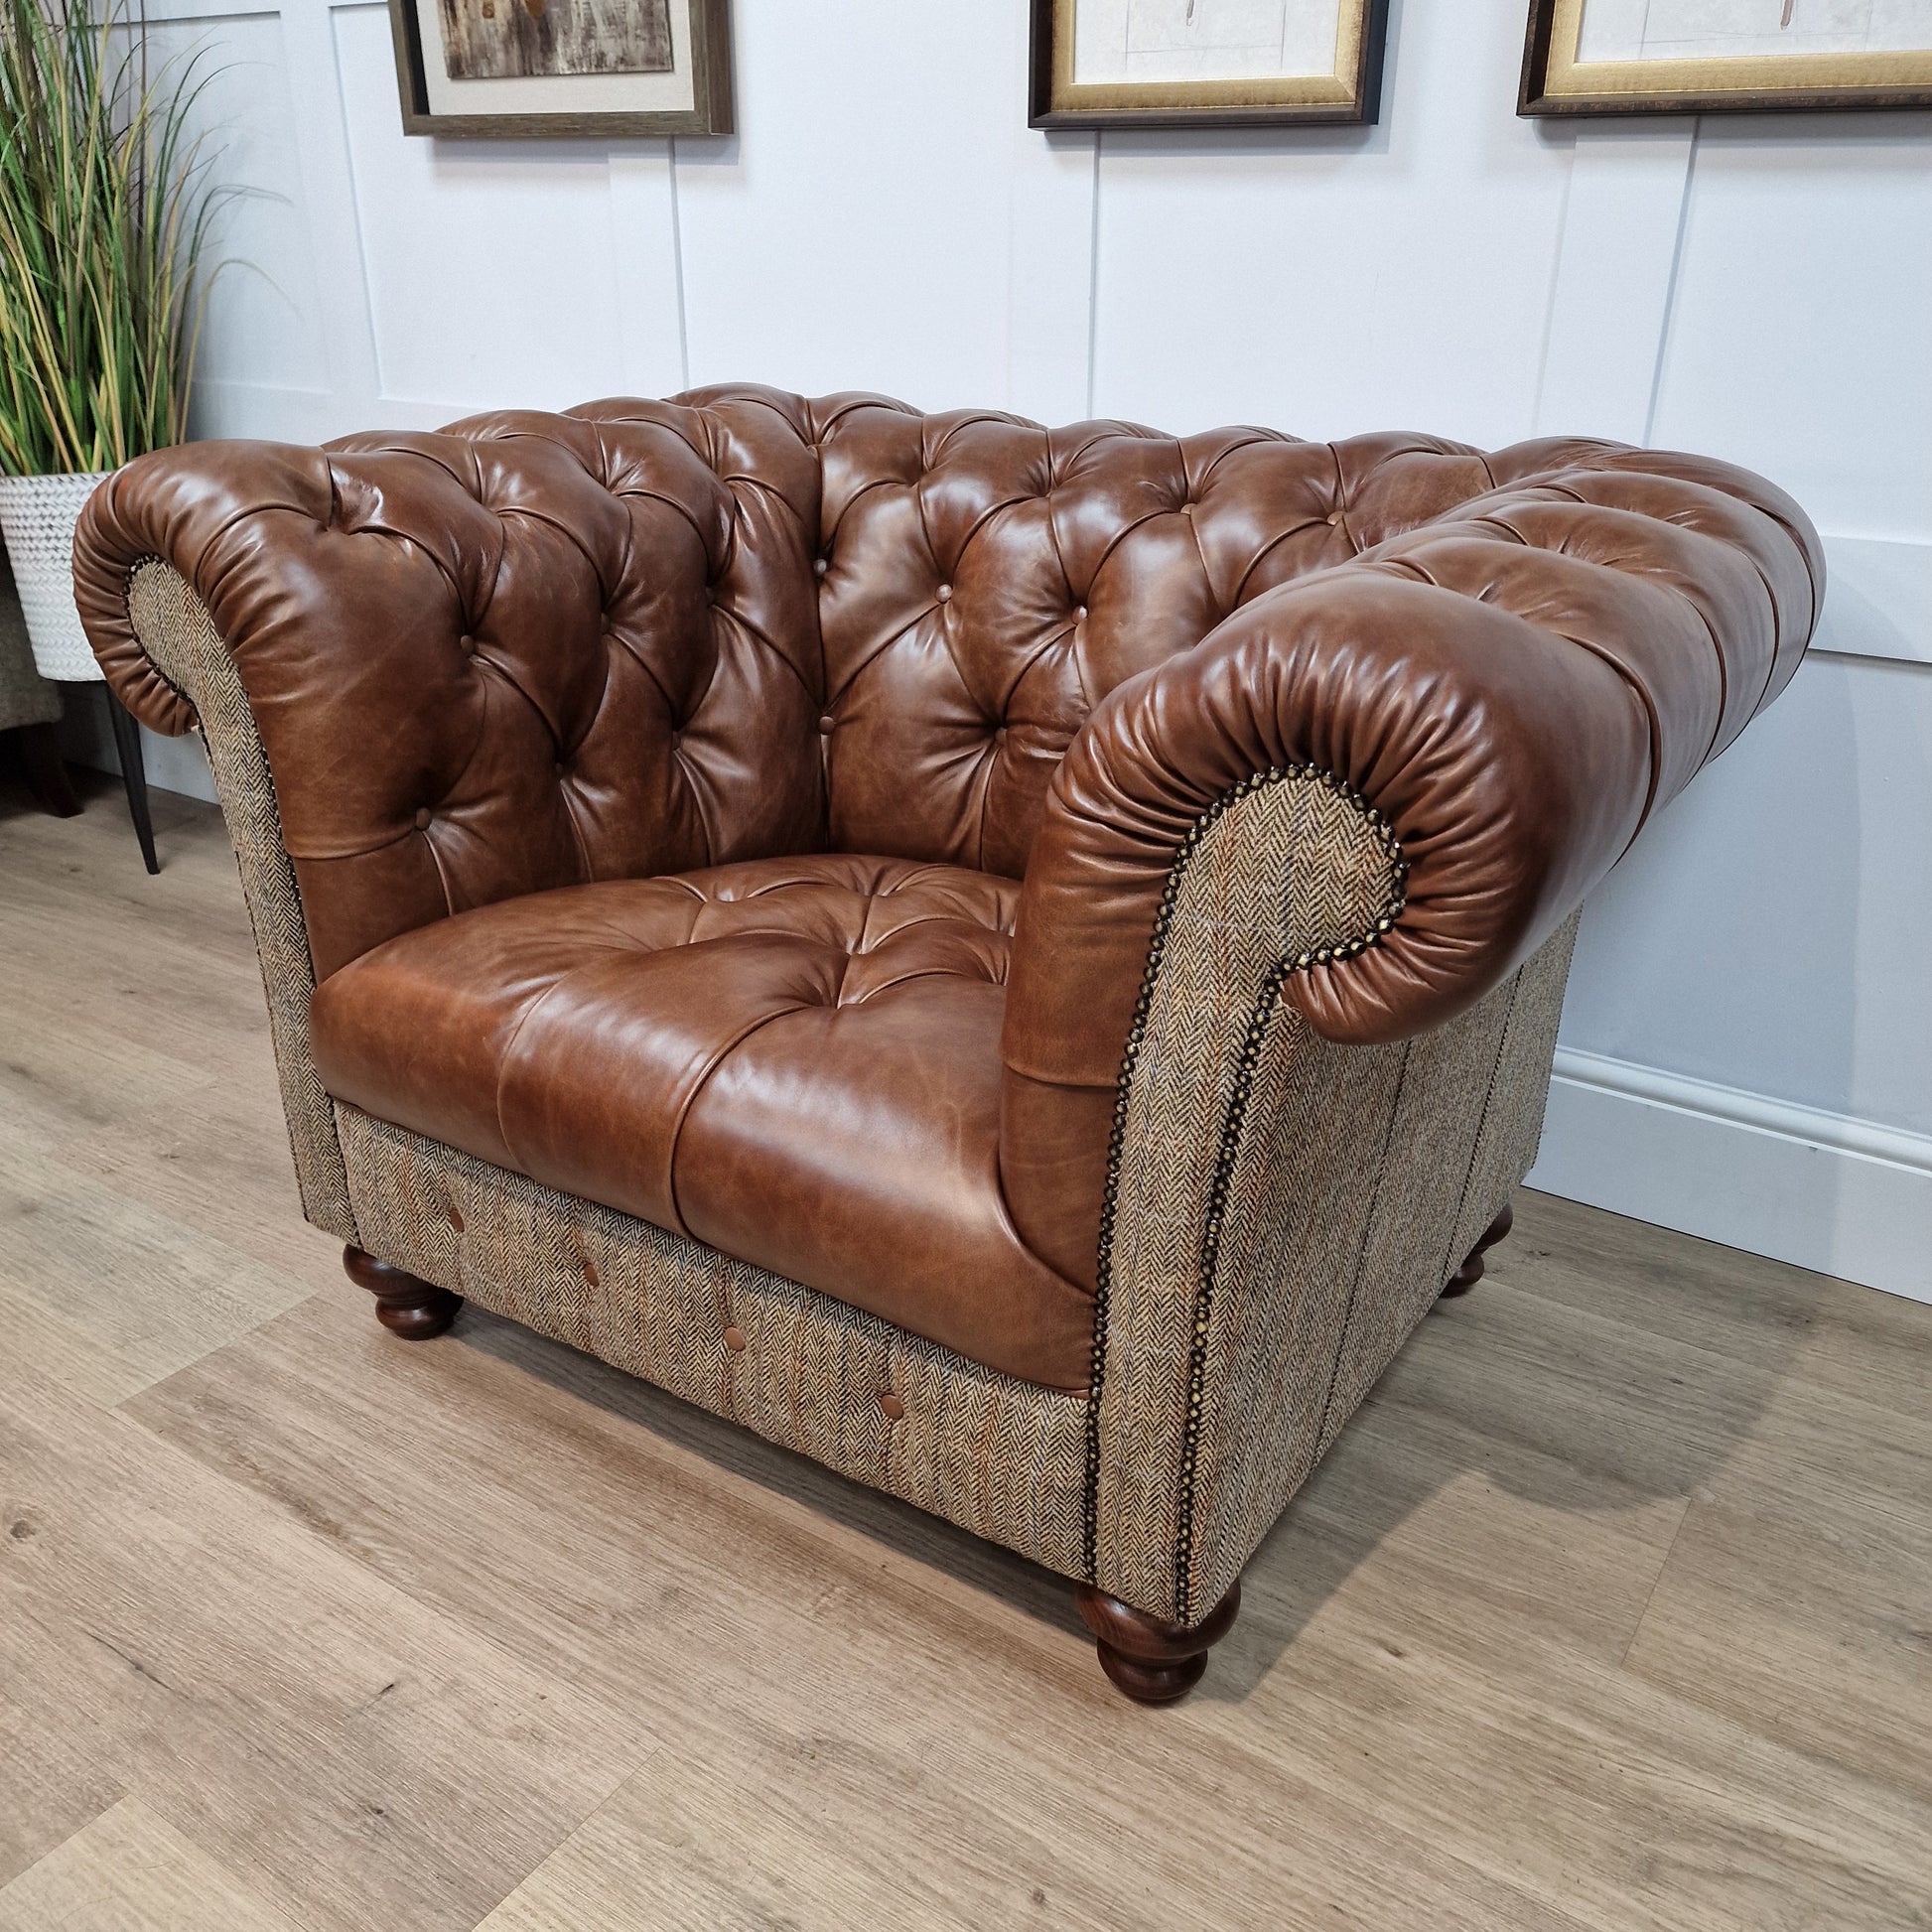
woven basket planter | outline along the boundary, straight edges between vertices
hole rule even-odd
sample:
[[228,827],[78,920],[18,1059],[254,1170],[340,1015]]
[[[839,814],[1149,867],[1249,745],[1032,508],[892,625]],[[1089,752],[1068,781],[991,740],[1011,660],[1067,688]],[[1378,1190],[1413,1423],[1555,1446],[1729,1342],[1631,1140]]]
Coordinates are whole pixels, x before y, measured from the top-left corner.
[[102,675],[85,636],[74,603],[71,554],[74,531],[79,512],[106,473],[0,477],[0,520],[37,669],[44,679],[69,681],[99,680]]

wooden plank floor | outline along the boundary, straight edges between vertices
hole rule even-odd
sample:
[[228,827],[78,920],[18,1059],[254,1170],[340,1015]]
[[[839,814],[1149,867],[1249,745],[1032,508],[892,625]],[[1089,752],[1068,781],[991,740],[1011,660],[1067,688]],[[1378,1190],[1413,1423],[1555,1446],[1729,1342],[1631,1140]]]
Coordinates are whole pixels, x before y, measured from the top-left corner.
[[219,826],[207,807],[159,797],[160,879],[144,877],[118,796],[96,785],[80,820],[51,821],[0,790],[0,1931],[630,1932],[630,1928],[927,1927],[1932,1928],[1932,1310],[1531,1194],[1479,1292],[1432,1317],[1250,1569],[1244,1617],[1189,1704],[1150,1714],[1108,1689],[1055,1579],[476,1311],[430,1345],[390,1340],[295,1204],[248,927]]

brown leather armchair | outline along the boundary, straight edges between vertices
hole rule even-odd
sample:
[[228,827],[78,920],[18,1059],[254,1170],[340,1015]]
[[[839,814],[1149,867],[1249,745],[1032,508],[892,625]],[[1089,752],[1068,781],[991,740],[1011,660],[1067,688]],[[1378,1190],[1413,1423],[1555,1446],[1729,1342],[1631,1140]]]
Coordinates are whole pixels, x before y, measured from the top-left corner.
[[211,442],[141,459],[95,494],[76,541],[77,595],[106,676],[144,724],[204,731],[255,921],[303,1204],[402,1335],[439,1333],[466,1296],[1074,1578],[1104,1665],[1130,1696],[1180,1695],[1232,1619],[1243,1563],[1445,1285],[1471,1282],[1535,1154],[1578,905],[1648,821],[1790,679],[1823,590],[1819,540],[1789,497],[1724,464],[1570,439],[1483,453],[1413,435],[1311,445],[1245,428],[1177,439],[1116,422],[1052,431],[993,413],[922,416],[885,398],[718,389],[303,448]]

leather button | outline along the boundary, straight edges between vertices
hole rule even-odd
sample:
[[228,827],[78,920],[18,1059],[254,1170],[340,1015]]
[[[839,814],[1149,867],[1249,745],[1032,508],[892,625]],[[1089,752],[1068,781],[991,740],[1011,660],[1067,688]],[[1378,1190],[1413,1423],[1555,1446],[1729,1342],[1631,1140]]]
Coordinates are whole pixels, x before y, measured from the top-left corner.
[[904,1407],[900,1398],[896,1393],[886,1392],[879,1397],[879,1405],[884,1414],[892,1421],[901,1420],[904,1415]]
[[1088,608],[1084,604],[1077,607],[1075,615],[1076,621],[1085,621],[1088,618]]
[[414,816],[414,824],[417,830],[427,830],[432,821],[432,813],[427,807],[418,809]]
[[1180,505],[1180,514],[1190,519],[1194,516],[1195,510],[1194,503],[1186,502]]
[[553,775],[561,779],[567,775],[567,764],[561,759],[553,762]]
[[938,588],[936,594],[939,603],[949,603],[953,594],[951,584],[941,584]]
[[726,1346],[732,1353],[743,1353],[747,1347],[747,1338],[737,1326],[733,1325],[724,1330],[723,1339]]
[[813,567],[814,575],[821,578],[828,573],[829,563],[826,558],[821,557],[814,560]]
[[459,639],[460,648],[467,655],[474,655],[478,648],[478,642],[474,635],[465,632]]
[[600,1277],[599,1272],[594,1263],[587,1258],[582,1262],[582,1274],[587,1285],[592,1288],[597,1288],[600,1284]]
[[821,716],[818,722],[818,729],[822,735],[830,735],[834,729],[836,719],[828,713]]
[[460,1233],[464,1230],[465,1224],[464,1217],[453,1200],[446,1207],[447,1218],[454,1231]]
[[1343,517],[1343,511],[1338,509],[1327,515],[1326,522],[1332,527],[1340,524]]

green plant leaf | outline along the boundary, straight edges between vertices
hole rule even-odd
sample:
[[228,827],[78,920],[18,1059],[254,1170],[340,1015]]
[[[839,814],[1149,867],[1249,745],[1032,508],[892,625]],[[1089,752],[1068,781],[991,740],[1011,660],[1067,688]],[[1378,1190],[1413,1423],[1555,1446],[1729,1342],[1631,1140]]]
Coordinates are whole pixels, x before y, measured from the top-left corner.
[[194,354],[211,274],[204,271],[212,214],[228,191],[209,185],[210,161],[193,112],[214,73],[201,48],[151,64],[147,19],[137,0],[0,0],[0,471],[13,474],[106,470],[185,436]]

